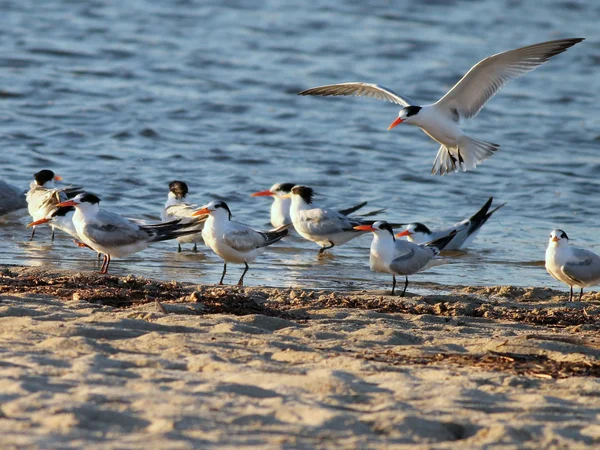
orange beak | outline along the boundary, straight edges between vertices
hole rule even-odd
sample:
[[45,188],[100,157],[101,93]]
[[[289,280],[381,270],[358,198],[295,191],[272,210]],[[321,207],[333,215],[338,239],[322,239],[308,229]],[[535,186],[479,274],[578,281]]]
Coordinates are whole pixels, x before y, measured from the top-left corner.
[[270,196],[275,195],[269,190],[264,190],[266,191],[262,191],[251,194],[251,196],[255,197],[262,196]]
[[392,129],[403,122],[404,120],[399,117],[388,127],[388,131]]
[[375,231],[375,229],[370,225],[361,225],[353,227],[353,229],[361,231]]
[[65,207],[76,206],[79,204],[72,200],[69,200],[67,201],[56,204],[57,207]]
[[49,219],[45,218],[29,223],[27,226],[28,227],[35,226],[43,224],[49,222]]
[[201,209],[196,211],[191,215],[193,216],[197,216],[209,214],[209,213],[213,211],[207,208],[203,208]]
[[409,230],[405,230],[401,232],[396,234],[395,236],[397,237],[410,236],[412,234]]
[[55,175],[53,179],[56,181],[61,181],[64,179],[61,176],[57,175]]
[[555,236],[550,240],[553,242],[558,242],[560,239],[556,236]]

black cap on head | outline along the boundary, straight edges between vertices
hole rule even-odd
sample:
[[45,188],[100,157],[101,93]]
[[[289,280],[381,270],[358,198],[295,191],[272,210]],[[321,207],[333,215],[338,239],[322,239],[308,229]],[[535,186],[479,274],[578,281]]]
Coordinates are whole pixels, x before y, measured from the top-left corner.
[[428,227],[421,223],[414,223],[414,231],[417,232],[429,234],[431,233],[431,231]]
[[568,235],[563,230],[559,229],[557,229],[556,232],[556,234],[559,238],[564,239],[569,239]]
[[58,207],[51,213],[51,217],[53,218],[58,216],[59,217],[63,217],[67,215],[70,212],[75,210],[75,207],[71,206],[66,206],[68,207]]
[[90,193],[83,193],[80,198],[79,201],[81,203],[85,202],[93,204],[98,204],[101,200],[99,197],[94,194]]
[[388,231],[392,236],[395,241],[395,237],[394,232],[390,224],[386,221],[380,221],[379,225],[379,229]]
[[408,106],[403,108],[406,112],[406,117],[410,117],[417,114],[422,108],[419,106]]
[[229,220],[231,220],[232,216],[232,214],[227,204],[223,201],[219,201],[221,200],[214,202],[213,207],[216,209],[222,208],[226,210],[228,212]]
[[293,183],[282,183],[278,185],[278,189],[276,190],[281,191],[287,193],[291,192],[292,188],[296,185]]
[[309,187],[296,185],[291,189],[291,193],[297,195],[299,195],[307,204],[311,204],[313,199],[314,194],[313,189]]
[[182,199],[186,197],[188,193],[188,187],[186,183],[182,181],[179,181],[175,180],[169,183],[169,190],[174,194],[177,199]]
[[43,186],[46,183],[54,179],[55,175],[55,174],[52,170],[44,169],[34,174],[34,178],[37,185]]

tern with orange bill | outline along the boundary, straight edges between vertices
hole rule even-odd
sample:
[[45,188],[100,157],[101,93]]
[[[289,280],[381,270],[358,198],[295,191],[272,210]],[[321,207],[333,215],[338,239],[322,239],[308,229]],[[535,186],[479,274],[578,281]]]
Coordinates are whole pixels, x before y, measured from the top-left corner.
[[84,192],[71,199],[57,204],[56,207],[76,207],[73,216],[73,223],[81,242],[97,252],[104,254],[104,259],[100,273],[107,273],[112,257],[123,257],[144,250],[152,243],[176,238],[183,235],[198,232],[193,229],[194,223],[181,224],[179,220],[153,225],[142,225],[134,222],[118,214],[99,208],[100,198],[93,194]]
[[[54,181],[62,181],[62,177],[55,174],[52,170],[45,169],[34,174],[34,179],[30,185],[30,189],[26,195],[26,199],[29,213],[34,221],[47,218],[54,210],[59,202],[65,201],[73,197],[82,191],[80,187],[67,187],[60,189],[54,187]],[[55,226],[51,224],[52,232],[51,240],[54,240],[54,230]],[[30,240],[32,240],[35,234],[35,226],[33,226]]]
[[[273,201],[270,212],[270,221],[274,228],[278,228],[292,223],[290,215],[291,200],[290,193],[295,184],[291,183],[276,183],[269,189],[251,194],[253,197],[268,196],[272,197]],[[337,211],[344,215],[348,215],[357,211],[368,204],[364,201],[354,206]],[[375,214],[384,210],[377,210],[362,215],[363,217]]]
[[318,254],[323,254],[324,251],[343,244],[365,233],[354,228],[359,225],[372,225],[375,220],[365,220],[364,218],[348,216],[336,210],[318,207],[313,204],[314,191],[310,187],[298,185],[292,188],[290,194],[292,201],[290,212],[290,216],[295,229],[304,238],[321,246]]
[[194,215],[201,217],[208,214],[202,233],[204,241],[224,262],[223,272],[218,285],[222,285],[226,272],[228,263],[244,264],[245,268],[237,284],[242,287],[245,275],[249,269],[248,263],[254,261],[269,246],[277,242],[289,233],[286,226],[279,230],[265,231],[258,231],[247,225],[231,220],[232,214],[227,204],[223,201],[213,201],[204,207],[196,211]]
[[432,173],[442,175],[459,171],[471,170],[498,150],[499,145],[472,138],[466,135],[459,127],[460,120],[474,118],[487,102],[507,83],[531,71],[572,46],[584,40],[584,38],[570,38],[544,42],[499,53],[486,58],[474,65],[452,89],[434,104],[419,106],[407,97],[400,96],[391,90],[380,85],[361,82],[353,82],[321,86],[302,91],[298,95],[327,96],[364,96],[391,102],[402,106],[397,119],[389,126],[388,131],[402,123],[417,126],[431,138],[441,144],[432,169]]
[[579,301],[581,301],[583,293],[583,288],[594,286],[600,284],[600,256],[588,250],[570,246],[567,234],[562,229],[556,229],[551,232],[550,237],[545,255],[545,267],[549,274],[556,279],[570,286],[570,295],[569,300],[573,301],[573,287],[580,288]]
[[414,222],[407,225],[405,230],[395,235],[398,237],[405,237],[412,243],[419,244],[432,241],[448,235],[454,231],[458,231],[457,232],[451,242],[443,250],[457,250],[465,248],[471,244],[483,226],[495,211],[502,207],[507,203],[504,203],[490,211],[493,200],[491,196],[479,211],[469,218],[457,223],[450,227],[436,230],[431,230],[425,225],[418,222]]
[[455,235],[456,231],[439,239],[423,244],[414,244],[405,240],[396,240],[391,225],[384,221],[379,221],[369,225],[361,225],[354,227],[357,231],[366,232],[373,232],[373,239],[370,250],[370,267],[372,271],[392,274],[393,280],[391,295],[395,293],[397,275],[405,276],[404,288],[400,296],[404,296],[408,285],[408,276],[423,270],[433,258],[439,254]]

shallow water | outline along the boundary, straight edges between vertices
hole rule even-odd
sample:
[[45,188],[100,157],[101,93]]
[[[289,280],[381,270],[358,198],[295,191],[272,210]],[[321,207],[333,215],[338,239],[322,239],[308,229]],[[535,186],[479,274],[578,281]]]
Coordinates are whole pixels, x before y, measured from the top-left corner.
[[[550,229],[562,226],[575,244],[599,251],[600,195],[599,63],[600,43],[597,37],[600,3],[556,0],[537,7],[535,2],[494,1],[474,2],[410,2],[349,1],[333,6],[332,2],[218,1],[135,1],[118,3],[103,1],[2,2],[3,26],[0,30],[0,135],[2,139],[1,178],[26,188],[34,172],[50,167],[69,183],[80,184],[103,197],[102,206],[135,218],[158,219],[171,179],[188,181],[192,201],[202,204],[216,198],[227,201],[236,219],[262,228],[268,224],[269,200],[248,195],[279,181],[308,184],[316,189],[318,204],[343,207],[368,199],[371,208],[387,207],[386,220],[402,222],[417,220],[434,226],[451,224],[474,213],[491,196],[507,205],[488,222],[468,253],[448,256],[448,263],[412,278],[448,284],[509,284],[559,287],[540,265]],[[476,62],[493,53],[540,41],[580,35],[589,39],[502,90],[465,129],[473,136],[503,145],[498,153],[475,171],[436,178],[429,174],[438,146],[413,126],[384,131],[397,115],[397,106],[369,99],[298,97],[296,92],[316,85],[359,80],[377,82],[424,103],[436,100]],[[389,276],[368,271],[368,235],[333,251],[331,257],[316,259],[317,246],[295,238],[274,246],[252,265],[245,281],[252,285],[365,288],[390,284]],[[92,269],[94,257],[62,236],[50,245],[48,230],[38,229],[36,240],[28,243],[27,216],[0,223],[0,263]],[[111,265],[112,272],[206,283],[218,281],[223,265],[210,251],[176,253],[176,243],[165,242]],[[242,269],[230,264],[228,281],[236,282]]]

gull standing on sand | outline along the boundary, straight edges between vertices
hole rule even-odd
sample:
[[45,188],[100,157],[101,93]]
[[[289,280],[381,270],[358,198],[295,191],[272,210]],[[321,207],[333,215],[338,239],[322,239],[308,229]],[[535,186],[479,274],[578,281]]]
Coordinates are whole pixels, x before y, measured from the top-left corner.
[[[290,193],[295,184],[291,183],[276,183],[268,190],[257,192],[250,195],[254,197],[265,196],[271,196],[273,199],[270,212],[270,221],[273,227],[278,228],[292,223],[290,215],[291,200]],[[349,215],[367,205],[367,201],[365,201],[352,207],[337,211],[344,215]],[[368,213],[366,214],[368,215],[374,214],[383,211],[381,210]]]
[[321,208],[312,204],[314,193],[312,188],[298,185],[293,187],[290,193],[292,201],[290,212],[291,219],[295,229],[302,237],[321,246],[318,254],[322,254],[326,250],[343,244],[365,233],[365,231],[360,231],[354,228],[359,225],[372,225],[375,221],[354,217],[350,217],[336,210]]
[[550,233],[550,237],[545,255],[545,266],[548,273],[556,279],[570,286],[570,294],[569,301],[573,301],[573,287],[580,288],[579,300],[581,300],[583,293],[583,288],[600,284],[600,256],[588,250],[569,246],[569,239],[566,233],[560,229],[555,229]]
[[196,224],[182,224],[177,220],[171,222],[152,225],[140,225],[118,214],[104,210],[99,207],[100,198],[90,193],[81,193],[72,199],[55,205],[61,207],[76,207],[72,219],[81,242],[97,252],[104,254],[104,259],[100,273],[106,274],[112,257],[123,257],[144,250],[152,243],[176,238],[182,235],[197,232],[196,230],[188,230]]
[[198,233],[182,236],[177,238],[178,244],[178,252],[182,252],[181,243],[194,243],[193,251],[197,253],[197,243],[202,242],[201,232],[204,226],[204,222],[208,216],[203,218],[193,217],[194,213],[200,206],[188,202],[185,200],[188,193],[188,187],[185,182],[176,180],[169,183],[169,191],[166,203],[161,215],[161,220],[165,223],[179,218],[182,224],[193,222],[197,224],[192,229],[196,229]]
[[359,225],[354,229],[366,232],[371,230],[374,234],[370,250],[370,267],[372,271],[378,272],[389,273],[393,275],[393,283],[391,295],[394,295],[396,284],[396,275],[405,275],[405,280],[404,288],[400,296],[404,296],[408,285],[408,276],[418,272],[425,268],[427,264],[445,248],[455,235],[456,231],[446,236],[425,244],[414,244],[405,240],[396,240],[391,226],[386,221],[379,221],[371,225]]
[[496,54],[484,59],[471,68],[453,88],[433,105],[417,106],[411,99],[399,95],[380,85],[361,82],[352,82],[316,87],[300,92],[299,95],[331,96],[365,96],[398,104],[403,106],[396,120],[389,126],[389,130],[402,123],[417,126],[431,138],[441,144],[432,169],[432,174],[443,174],[473,169],[480,163],[492,155],[499,148],[498,144],[489,143],[469,137],[459,127],[460,120],[475,117],[491,97],[501,88],[509,82],[531,71],[584,39],[580,38],[571,38],[544,42]]
[[424,224],[416,222],[407,225],[405,230],[397,234],[396,237],[401,237],[406,236],[408,241],[418,244],[432,241],[448,235],[454,231],[458,231],[457,232],[451,242],[445,246],[444,250],[458,250],[471,244],[483,226],[493,213],[506,204],[506,202],[490,211],[489,210],[493,201],[493,197],[490,197],[480,210],[471,217],[455,224],[451,227],[432,231]]
[[[73,197],[81,192],[81,187],[68,187],[61,189],[54,188],[54,181],[61,181],[62,177],[58,176],[51,170],[44,169],[34,174],[34,181],[31,182],[30,189],[26,195],[26,199],[29,213],[34,221],[47,218],[54,210],[59,202],[65,201]],[[53,242],[55,233],[54,227],[51,223],[52,232],[51,239]],[[32,233],[30,239],[31,241],[35,234],[35,226],[33,226]]]
[[240,264],[244,264],[245,268],[237,284],[242,287],[244,276],[249,269],[248,262],[254,261],[256,257],[264,252],[266,247],[278,241],[288,234],[287,227],[283,229],[263,232],[256,230],[247,225],[231,220],[232,214],[227,204],[222,201],[212,201],[193,215],[202,216],[208,214],[202,233],[204,241],[224,262],[222,276],[218,284],[222,285],[228,262]]
[[17,210],[27,207],[24,191],[15,186],[0,180],[0,216],[4,215]]

